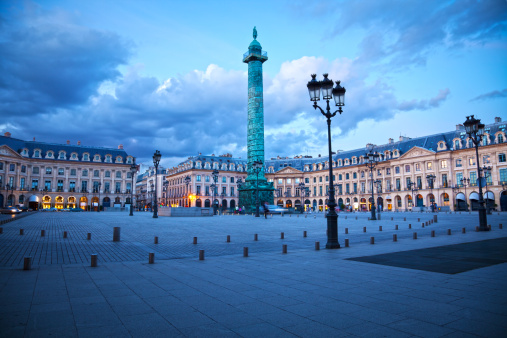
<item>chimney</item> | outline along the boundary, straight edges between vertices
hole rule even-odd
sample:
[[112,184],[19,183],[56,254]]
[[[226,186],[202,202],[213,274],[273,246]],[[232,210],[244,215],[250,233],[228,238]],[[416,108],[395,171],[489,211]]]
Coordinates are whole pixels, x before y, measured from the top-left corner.
[[501,118],[499,117],[495,117],[494,120],[495,123],[501,123]]
[[462,124],[458,124],[457,123],[456,128],[457,131],[464,130],[464,126]]
[[33,141],[35,142],[35,137],[33,137]]
[[118,146],[118,150],[119,149],[123,150],[123,144],[121,144]]
[[389,138],[388,141],[389,144],[392,144],[394,140],[392,139],[394,138]]
[[318,157],[321,157],[321,154],[318,154]]
[[79,147],[81,145],[81,141],[78,141],[77,144]]
[[67,140],[67,145],[70,145],[70,140]]
[[6,137],[11,137],[11,133],[9,132],[5,132],[4,135]]

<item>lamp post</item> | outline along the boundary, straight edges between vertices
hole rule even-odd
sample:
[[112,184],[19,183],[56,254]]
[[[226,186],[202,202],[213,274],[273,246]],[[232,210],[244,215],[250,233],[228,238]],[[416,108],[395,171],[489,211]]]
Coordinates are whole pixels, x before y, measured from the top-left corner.
[[414,206],[414,192],[416,192],[418,191],[418,187],[416,182],[414,182],[410,181],[408,184],[408,188],[411,190],[412,194],[412,209]]
[[130,211],[129,216],[133,216],[133,210],[134,206],[133,199],[134,179],[135,175],[137,172],[137,167],[134,159],[133,163],[131,165],[130,170],[132,182],[131,189],[131,200]]
[[163,184],[163,188],[164,194],[163,199],[164,197],[165,206],[167,207],[168,189],[169,182],[168,181],[164,181]]
[[305,198],[304,193],[306,189],[305,184],[302,180],[299,184],[299,188],[301,199],[301,213],[303,213],[305,209],[305,203],[304,205]]
[[470,138],[473,142],[475,146],[476,154],[476,159],[478,175],[479,199],[479,231],[490,231],[487,225],[487,221],[486,210],[484,204],[484,200],[482,192],[481,172],[479,162],[479,156],[478,149],[479,145],[483,138],[485,125],[480,123],[480,119],[475,119],[473,115],[465,117],[467,118],[464,124],[465,129]]
[[156,151],[153,156],[153,161],[155,168],[155,203],[153,206],[153,218],[158,218],[158,202],[157,195],[158,167],[162,156],[159,150],[156,150]]
[[98,205],[97,212],[100,212],[100,196],[101,182],[99,182],[98,185]]
[[470,183],[470,179],[468,178],[461,178],[461,180],[460,181],[462,186],[464,187],[465,191],[465,211],[468,211],[468,204],[467,197],[466,188]]
[[217,184],[218,179],[219,171],[215,169],[212,173],[213,182],[214,182],[211,186],[213,190],[213,213],[215,216],[217,207],[215,201],[215,200]]
[[372,220],[376,220],[375,209],[374,192],[374,188],[373,171],[375,168],[379,160],[379,154],[375,152],[373,152],[373,148],[371,148],[369,152],[365,155],[366,159],[366,163],[365,164],[367,168],[369,168],[370,172],[371,190],[372,196],[371,215],[370,219]]
[[[314,102],[313,106],[315,110],[319,108],[320,112],[327,118],[328,134],[329,170],[329,175],[330,179],[329,186],[330,187],[329,192],[328,207],[329,211],[326,216],[327,220],[327,239],[326,248],[331,249],[340,248],[340,245],[338,241],[338,216],[335,209],[336,205],[333,180],[333,167],[331,164],[332,158],[331,135],[331,118],[335,116],[338,113],[342,114],[342,108],[344,105],[344,98],[346,90],[340,85],[340,81],[335,82],[337,87],[333,88],[333,81],[328,78],[328,74],[323,74],[324,78],[322,81],[316,81],[316,74],[311,74],[312,80],[308,82],[307,86],[310,97],[310,101]],[[323,100],[326,100],[326,112],[316,104],[320,100],[321,90]],[[335,105],[339,107],[336,111],[331,112],[329,101],[334,97]]]
[[[487,178],[490,177],[491,177],[491,172],[492,168],[485,165],[481,168],[481,169],[484,175],[484,185],[485,183],[486,196],[488,197],[487,182]],[[486,205],[486,214],[491,214],[491,209],[492,208],[488,207],[489,202],[489,198],[487,198],[486,199],[485,203]]]
[[[377,192],[378,196],[377,203],[380,199],[381,193],[382,186],[381,188],[382,180],[378,179],[375,181],[377,188]],[[379,202],[377,206],[378,210],[378,217],[380,220],[380,204]]]
[[263,162],[261,161],[254,161],[252,165],[255,173],[256,173],[256,212],[255,217],[260,217],[259,214],[259,196],[258,181],[258,177],[263,165]]
[[[430,190],[430,194],[433,195],[432,193],[433,187],[434,189],[434,184],[436,177],[435,175],[431,174],[427,175],[426,177]],[[432,212],[435,212],[435,206],[434,199],[432,203],[430,200],[431,204],[431,208]]]
[[187,207],[189,207],[191,206],[189,202],[189,194],[188,187],[191,181],[191,177],[190,176],[186,176],[184,180],[184,181],[186,185],[186,203]]

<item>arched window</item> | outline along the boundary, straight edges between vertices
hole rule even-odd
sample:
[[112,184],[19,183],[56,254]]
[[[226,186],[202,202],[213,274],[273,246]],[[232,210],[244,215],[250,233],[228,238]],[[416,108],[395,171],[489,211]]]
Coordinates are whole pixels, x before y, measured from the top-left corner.
[[459,149],[460,144],[459,140],[455,140],[454,143],[454,149]]
[[504,142],[504,138],[502,134],[498,134],[498,135],[497,139],[499,144]]

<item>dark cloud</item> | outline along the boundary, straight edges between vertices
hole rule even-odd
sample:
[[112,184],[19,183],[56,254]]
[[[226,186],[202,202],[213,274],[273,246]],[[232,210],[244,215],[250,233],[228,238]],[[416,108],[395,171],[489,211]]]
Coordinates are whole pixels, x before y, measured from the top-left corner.
[[503,98],[507,97],[507,89],[504,89],[500,91],[498,90],[493,91],[483,94],[482,94],[470,100],[471,101],[478,101],[489,100],[494,99]]
[[119,77],[118,66],[126,63],[131,52],[131,46],[115,34],[76,26],[66,14],[45,12],[35,4],[28,3],[20,13],[13,7],[11,15],[2,17],[3,26],[0,32],[0,99],[2,112],[19,115],[33,115],[47,112],[55,108],[69,107],[85,103],[91,95],[95,93],[99,84],[106,80],[114,80]]
[[438,94],[434,97],[428,100],[422,99],[424,100],[416,100],[406,101],[399,103],[397,108],[402,111],[419,110],[425,110],[439,107],[447,98],[451,91],[447,88],[446,89],[440,90]]

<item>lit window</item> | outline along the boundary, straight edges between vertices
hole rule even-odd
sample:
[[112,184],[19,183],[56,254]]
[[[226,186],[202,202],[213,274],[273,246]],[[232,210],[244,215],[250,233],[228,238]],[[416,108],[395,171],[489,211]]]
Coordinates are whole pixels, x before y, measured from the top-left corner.
[[443,169],[447,168],[448,164],[447,165],[447,160],[442,160],[441,163],[441,168]]

